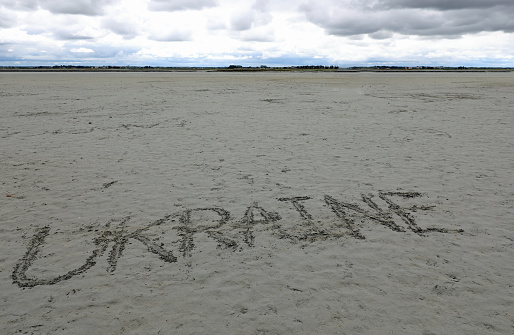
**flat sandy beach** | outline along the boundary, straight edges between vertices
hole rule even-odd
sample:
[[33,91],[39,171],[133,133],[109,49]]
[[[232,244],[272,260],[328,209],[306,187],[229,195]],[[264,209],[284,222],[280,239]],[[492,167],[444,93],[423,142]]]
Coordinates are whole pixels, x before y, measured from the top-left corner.
[[0,330],[2,334],[382,334],[454,335],[513,334],[514,326],[514,73],[208,73],[4,73],[0,73]]

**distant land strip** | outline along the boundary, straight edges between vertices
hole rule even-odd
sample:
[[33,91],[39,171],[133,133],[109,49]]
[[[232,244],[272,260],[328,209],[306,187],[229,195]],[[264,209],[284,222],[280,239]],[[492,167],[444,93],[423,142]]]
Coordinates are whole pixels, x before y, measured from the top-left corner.
[[269,67],[264,65],[257,67],[245,67],[238,65],[230,65],[227,67],[163,67],[141,66],[84,66],[62,65],[54,66],[26,66],[22,67],[10,66],[0,66],[0,72],[203,72],[294,72],[298,71],[321,72],[513,72],[514,68],[492,67],[451,67],[429,66],[386,66],[356,67],[340,68],[336,66],[313,65],[301,66]]

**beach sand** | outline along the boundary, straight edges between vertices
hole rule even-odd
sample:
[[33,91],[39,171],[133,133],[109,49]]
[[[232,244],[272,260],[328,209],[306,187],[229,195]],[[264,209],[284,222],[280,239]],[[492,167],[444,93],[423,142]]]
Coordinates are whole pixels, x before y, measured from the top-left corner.
[[0,73],[0,322],[3,334],[418,334],[512,334],[514,330],[514,112],[514,73],[243,73]]

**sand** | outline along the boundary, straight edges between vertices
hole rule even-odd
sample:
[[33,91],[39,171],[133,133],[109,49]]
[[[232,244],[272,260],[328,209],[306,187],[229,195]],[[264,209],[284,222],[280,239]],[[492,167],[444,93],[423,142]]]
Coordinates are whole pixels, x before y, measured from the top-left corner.
[[226,73],[196,72],[188,73],[0,73],[0,323],[4,334],[467,334],[512,334],[514,330],[514,94],[514,73]]

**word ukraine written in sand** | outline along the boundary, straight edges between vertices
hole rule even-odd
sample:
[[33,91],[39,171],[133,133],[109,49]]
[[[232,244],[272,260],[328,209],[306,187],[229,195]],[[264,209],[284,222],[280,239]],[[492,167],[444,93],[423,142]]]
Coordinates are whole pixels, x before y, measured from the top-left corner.
[[[300,215],[302,219],[291,227],[286,227],[279,213],[267,211],[255,202],[247,208],[241,220],[233,221],[228,210],[218,207],[187,209],[177,213],[168,215],[147,225],[146,227],[128,230],[126,224],[130,217],[124,218],[114,229],[110,229],[110,224],[93,240],[95,248],[82,265],[64,274],[45,279],[33,277],[29,278],[26,274],[36,260],[51,230],[49,226],[39,228],[31,240],[26,253],[15,265],[12,275],[13,282],[21,287],[32,287],[40,285],[52,285],[83,273],[92,268],[112,243],[108,258],[108,272],[115,272],[118,261],[130,240],[137,240],[147,247],[148,251],[160,257],[164,262],[172,263],[177,261],[177,257],[154,238],[148,236],[149,231],[155,227],[163,227],[167,224],[174,224],[171,229],[178,239],[171,243],[177,245],[181,257],[191,257],[195,248],[195,235],[201,233],[214,240],[219,248],[235,251],[242,248],[255,246],[256,232],[263,233],[269,230],[276,238],[289,240],[294,243],[312,243],[330,238],[351,237],[365,241],[365,236],[360,232],[357,220],[368,221],[384,226],[395,232],[411,231],[421,236],[426,236],[432,232],[446,233],[463,231],[440,228],[422,228],[417,225],[414,218],[410,212],[431,209],[435,206],[418,206],[402,207],[393,201],[393,197],[406,198],[423,197],[419,192],[378,192],[378,196],[388,205],[387,209],[381,209],[373,199],[373,194],[361,195],[362,200],[367,207],[366,209],[356,204],[340,201],[328,195],[324,195],[324,202],[336,216],[336,220],[328,225],[319,225],[306,209],[303,203],[313,198],[307,196],[284,198],[279,198],[278,201],[289,203]],[[202,214],[217,217],[213,224],[201,224],[196,218]],[[395,221],[394,216],[401,218],[400,224]]]

